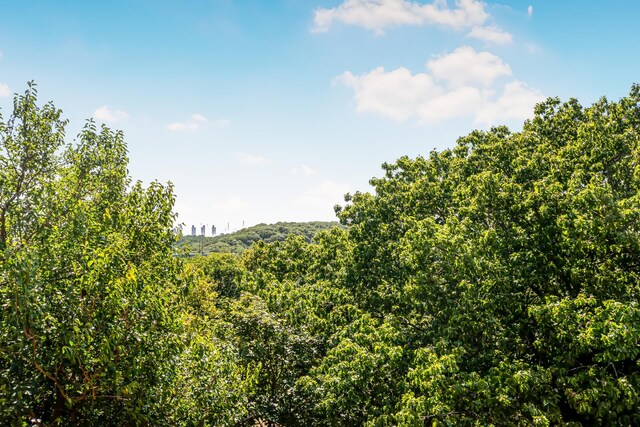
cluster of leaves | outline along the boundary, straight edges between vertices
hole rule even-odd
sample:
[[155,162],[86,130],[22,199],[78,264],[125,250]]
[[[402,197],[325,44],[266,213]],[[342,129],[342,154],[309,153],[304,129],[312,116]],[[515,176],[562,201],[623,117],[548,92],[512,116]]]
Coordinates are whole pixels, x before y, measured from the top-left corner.
[[126,148],[122,134],[88,122],[73,145],[64,143],[66,121],[51,103],[38,107],[36,87],[32,83],[24,94],[15,98],[13,114],[4,122],[0,117],[0,425],[110,425],[171,423],[176,424],[229,424],[245,415],[244,397],[253,381],[251,372],[240,369],[231,352],[212,338],[208,316],[200,316],[195,301],[209,297],[202,289],[208,281],[186,271],[173,255],[173,193],[171,185],[131,183],[127,170]]
[[297,235],[304,236],[307,242],[311,242],[313,238],[318,232],[340,226],[339,222],[327,222],[316,221],[312,222],[278,222],[274,224],[259,224],[231,233],[211,237],[183,235],[175,244],[176,252],[182,255],[205,255],[216,252],[221,253],[232,253],[239,254],[243,252],[254,243],[261,241],[268,243],[285,240],[290,235]]
[[296,236],[281,242],[256,244],[239,258],[237,286],[218,310],[229,325],[221,339],[235,344],[241,366],[260,367],[249,403],[249,420],[270,420],[283,425],[385,426],[466,425],[640,425],[640,153],[640,87],[634,85],[629,96],[613,103],[603,98],[587,109],[574,100],[563,103],[554,98],[536,106],[535,116],[516,134],[501,126],[461,138],[454,148],[384,165],[385,176],[371,181],[376,193],[355,193],[337,213],[345,228],[319,233],[312,244]]

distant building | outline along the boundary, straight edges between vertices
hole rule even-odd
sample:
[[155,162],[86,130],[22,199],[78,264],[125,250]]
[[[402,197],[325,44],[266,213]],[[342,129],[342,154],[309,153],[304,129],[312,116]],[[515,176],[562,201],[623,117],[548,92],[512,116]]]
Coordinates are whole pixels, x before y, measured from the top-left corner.
[[194,225],[192,225],[191,231],[191,235],[194,236],[196,236],[196,226]]
[[215,225],[212,225],[211,234],[211,235],[213,238],[216,234],[216,229]]
[[204,226],[203,224],[201,227],[201,236],[205,236],[206,228],[205,224]]

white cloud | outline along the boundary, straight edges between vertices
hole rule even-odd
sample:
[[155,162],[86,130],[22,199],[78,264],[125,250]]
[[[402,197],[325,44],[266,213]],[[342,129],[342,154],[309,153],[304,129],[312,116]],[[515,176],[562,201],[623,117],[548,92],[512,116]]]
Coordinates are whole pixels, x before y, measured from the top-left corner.
[[477,52],[472,48],[467,46],[463,46],[458,48],[450,54],[443,55],[428,62],[427,66],[435,78],[445,81],[454,86],[469,84],[480,84],[484,86],[490,86],[497,77],[511,75],[511,70],[510,66],[502,61],[502,59],[488,52]]
[[511,119],[516,120],[522,120],[531,117],[535,104],[544,100],[544,96],[539,90],[532,88],[520,81],[516,80],[506,84],[502,94],[498,99],[493,102],[488,103],[480,110],[476,114],[475,119],[476,123],[482,123],[488,125],[495,124],[502,121]]
[[240,162],[247,165],[258,165],[270,163],[271,159],[264,157],[243,152],[237,152],[236,155]]
[[458,116],[462,116],[474,113],[482,108],[488,93],[474,87],[468,86],[461,86],[456,88],[422,104],[418,110],[417,113],[421,121],[426,122],[436,122]]
[[7,97],[11,95],[11,91],[10,87],[6,84],[0,82],[0,97]]
[[103,105],[105,106],[100,107],[94,111],[93,116],[96,119],[100,121],[110,123],[114,123],[128,119],[130,117],[128,113],[124,111],[118,110],[114,110],[110,109],[107,105]]
[[236,195],[237,196],[232,196],[225,200],[216,204],[215,207],[217,210],[227,212],[236,212],[241,211],[249,207],[249,204]]
[[500,121],[525,118],[531,115],[533,105],[543,98],[540,92],[516,80],[506,84],[500,83],[499,79],[511,76],[511,68],[500,58],[488,52],[477,52],[469,47],[464,46],[449,54],[441,56],[428,62],[427,67],[431,72],[412,74],[406,67],[386,72],[382,66],[362,75],[355,75],[348,71],[337,77],[334,82],[342,83],[352,89],[357,112],[372,112],[397,121],[402,121],[413,118],[425,123],[432,123],[447,119],[463,117],[473,117],[476,123],[492,124]]
[[361,76],[356,76],[348,71],[337,77],[334,81],[343,83],[354,90],[354,98],[356,102],[356,112],[374,112],[398,121],[403,121],[414,115],[421,102],[426,99],[439,95],[442,91],[435,83],[430,75],[424,73],[412,74],[407,68],[400,68],[386,73],[383,67],[378,67],[370,72]]
[[200,122],[198,123],[207,122],[210,121],[205,117],[203,115],[199,114],[196,113],[191,116],[190,120],[194,122]]
[[293,168],[292,167],[291,173],[296,174],[301,173],[309,176],[312,175],[316,175],[317,171],[309,166],[305,164],[302,164]]
[[431,3],[423,4],[415,1],[403,0],[345,0],[341,5],[330,9],[317,9],[314,14],[314,23],[313,32],[327,32],[335,22],[362,27],[377,33],[382,33],[384,29],[391,26],[436,24],[459,30],[483,24],[490,16],[485,12],[483,2],[476,0],[458,0],[454,8],[449,7],[446,0],[435,0]]
[[509,33],[494,25],[489,26],[476,26],[469,32],[467,36],[473,38],[483,41],[488,44],[501,45],[505,45],[513,43],[513,36]]
[[183,122],[175,122],[168,125],[167,128],[172,131],[197,130],[203,124],[209,122],[207,118],[200,114],[197,113],[190,116],[190,118]]
[[533,6],[531,5],[529,5],[527,9],[527,14],[530,18],[533,14]]
[[344,196],[349,190],[347,186],[342,184],[339,184],[330,180],[325,180],[324,182],[306,192],[303,196],[298,199],[298,201],[306,205],[316,208],[322,208],[331,207],[337,204],[344,202]]
[[231,125],[230,119],[222,118],[211,121],[206,117],[200,114],[196,113],[191,115],[188,119],[182,122],[175,122],[168,125],[167,128],[172,131],[191,131],[199,129],[202,126],[207,123],[216,127],[227,127]]

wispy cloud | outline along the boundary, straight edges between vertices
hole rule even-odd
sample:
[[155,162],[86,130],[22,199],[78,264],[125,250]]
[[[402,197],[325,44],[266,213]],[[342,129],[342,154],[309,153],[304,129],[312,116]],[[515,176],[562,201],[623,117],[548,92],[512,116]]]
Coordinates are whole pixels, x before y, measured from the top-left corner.
[[487,44],[496,45],[505,45],[513,43],[513,36],[509,33],[494,25],[490,26],[482,26],[474,27],[467,35],[467,37],[474,38],[483,41]]
[[11,90],[9,86],[7,84],[3,83],[0,82],[0,97],[7,97],[11,95]]
[[542,52],[543,48],[539,45],[535,43],[531,42],[529,42],[524,45],[527,51],[531,54],[538,54]]
[[311,175],[316,175],[317,171],[309,166],[305,164],[301,164],[301,165],[295,167],[291,169],[292,174],[302,174],[310,176]]
[[211,121],[203,115],[198,113],[194,113],[187,120],[179,122],[174,122],[168,125],[167,128],[172,131],[193,131],[198,129],[202,127],[203,125],[208,124],[212,125],[216,127],[226,127],[230,125],[231,121],[225,118],[218,119]]
[[168,125],[167,128],[172,131],[176,131],[195,130],[199,128],[202,124],[210,121],[205,117],[199,114],[193,114],[190,118],[184,121],[180,122],[174,122]]
[[511,77],[512,73],[511,67],[500,58],[488,52],[477,52],[470,47],[463,46],[448,54],[432,59],[426,63],[427,72],[413,74],[410,70],[402,67],[388,72],[382,67],[378,67],[368,73],[361,75],[355,75],[348,71],[337,77],[334,82],[342,83],[354,90],[354,97],[357,112],[366,112],[375,113],[400,122],[413,118],[425,123],[432,123],[453,118],[471,116],[476,123],[493,124],[504,120],[528,118],[531,114],[534,104],[543,99],[542,93],[517,80],[504,84],[499,84],[500,78]]
[[530,17],[532,17],[533,13],[533,6],[531,5],[529,5],[527,9],[527,15]]
[[315,10],[313,32],[327,32],[336,23],[359,26],[380,34],[388,27],[404,25],[420,25],[435,24],[458,30],[469,28],[483,24],[489,17],[482,2],[477,0],[458,0],[454,8],[450,8],[446,1],[436,0],[431,3],[423,4],[415,1],[403,0],[345,0],[341,5],[330,9],[320,8]]
[[257,155],[252,154],[243,152],[236,152],[236,156],[242,164],[255,166],[256,165],[261,165],[266,164],[271,162],[271,159]]
[[231,120],[224,118],[220,118],[222,119],[217,119],[212,122],[212,125],[218,127],[226,127],[231,125]]
[[130,116],[127,112],[119,110],[114,110],[110,109],[107,105],[103,105],[105,106],[100,107],[94,111],[93,116],[97,120],[108,123],[114,123],[128,119]]
[[186,121],[178,122],[174,122],[168,125],[167,128],[172,131],[178,131],[195,130],[199,128],[204,123],[209,121],[207,118],[200,114],[194,114],[189,117]]

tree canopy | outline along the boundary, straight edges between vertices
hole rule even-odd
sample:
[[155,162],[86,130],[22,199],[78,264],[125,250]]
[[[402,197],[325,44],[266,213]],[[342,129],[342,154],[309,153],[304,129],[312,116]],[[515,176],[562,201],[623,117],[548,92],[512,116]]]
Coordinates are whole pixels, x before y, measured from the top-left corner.
[[[278,321],[293,347],[303,335],[307,350],[291,350],[286,360],[300,371],[294,386],[282,379],[289,401],[279,403],[282,413],[267,413],[275,420],[292,426],[290,411],[302,417],[296,425],[605,425],[634,425],[640,423],[639,275],[640,271],[640,88],[634,85],[629,96],[613,103],[604,98],[586,109],[575,100],[549,99],[536,107],[534,117],[515,133],[502,126],[460,137],[455,147],[415,159],[405,158],[383,166],[384,176],[370,180],[375,192],[347,196],[348,205],[338,209],[339,219],[348,229],[321,233],[311,245],[293,238],[283,243],[259,244],[244,254],[245,291],[253,295],[251,301]],[[277,352],[263,352],[261,357],[279,357]]]
[[290,426],[640,425],[640,228],[640,87],[634,84],[628,96],[614,103],[604,98],[588,107],[551,98],[540,104],[519,133],[500,126],[462,136],[452,148],[383,165],[383,176],[370,180],[374,191],[351,194],[336,212],[342,225],[318,232],[312,240],[295,234],[273,242],[258,240],[240,254],[218,253],[186,259],[174,256],[172,185],[131,183],[127,170],[126,148],[121,133],[88,122],[74,144],[64,144],[65,121],[51,103],[38,108],[34,85],[16,99],[13,116],[0,123],[0,271],[2,307],[0,322],[0,419],[4,424],[205,425],[255,426],[259,422]]
[[[51,103],[38,107],[36,85],[30,84],[25,94],[15,97],[13,114],[5,121],[0,121],[0,297],[3,305],[0,320],[0,424],[9,425],[76,423],[110,425],[154,423],[179,417],[182,423],[199,418],[218,421],[242,415],[233,409],[243,401],[232,396],[241,392],[245,375],[226,362],[225,348],[219,347],[187,322],[192,313],[182,301],[198,283],[189,279],[173,256],[173,193],[171,185],[131,183],[127,169],[126,147],[121,133],[87,122],[74,144],[64,143],[66,121]],[[218,410],[212,416],[203,410],[208,403]],[[190,413],[189,408],[197,404],[202,411]]]

